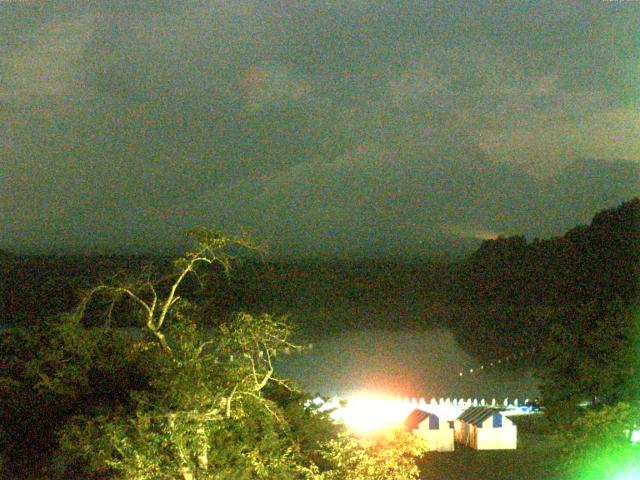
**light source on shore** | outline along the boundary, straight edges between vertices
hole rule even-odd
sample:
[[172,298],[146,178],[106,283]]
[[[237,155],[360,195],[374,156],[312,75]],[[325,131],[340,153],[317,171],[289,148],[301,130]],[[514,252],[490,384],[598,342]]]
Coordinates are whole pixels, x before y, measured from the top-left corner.
[[373,433],[373,432],[400,426],[410,412],[413,407],[410,403],[399,398],[392,398],[371,392],[361,392],[347,397],[344,406],[334,411],[333,418],[343,422],[352,430],[359,433]]

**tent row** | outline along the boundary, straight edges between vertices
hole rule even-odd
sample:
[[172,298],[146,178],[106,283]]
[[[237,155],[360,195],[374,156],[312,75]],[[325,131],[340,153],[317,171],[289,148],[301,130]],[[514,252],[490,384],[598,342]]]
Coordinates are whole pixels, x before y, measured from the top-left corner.
[[476,398],[472,399],[470,398],[466,399],[462,398],[458,399],[454,398],[439,398],[441,399],[432,398],[428,401],[423,398],[405,398],[404,401],[420,407],[427,406],[442,406],[444,405],[470,408],[468,407],[486,406],[497,407],[501,406],[508,407],[517,407],[531,403],[531,401],[527,398],[521,403],[518,398],[512,399],[506,398],[502,401],[498,401],[494,398],[490,401]]
[[442,452],[453,451],[455,443],[479,450],[506,449],[515,449],[517,445],[517,428],[509,418],[500,409],[485,407],[472,407],[467,409],[457,418],[452,423],[444,420],[434,413],[419,409],[414,409],[405,421],[405,428],[426,441],[429,450]]

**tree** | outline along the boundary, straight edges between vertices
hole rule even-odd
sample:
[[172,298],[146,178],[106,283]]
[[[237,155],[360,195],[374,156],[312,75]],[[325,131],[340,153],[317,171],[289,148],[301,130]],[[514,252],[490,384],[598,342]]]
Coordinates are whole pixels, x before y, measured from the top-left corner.
[[[105,325],[107,329],[111,324],[113,310],[117,302],[124,298],[130,300],[137,306],[143,322],[143,327],[150,333],[154,335],[161,346],[168,355],[173,354],[162,331],[171,309],[180,299],[178,290],[188,275],[193,275],[199,282],[203,282],[197,268],[202,264],[211,265],[219,264],[228,273],[233,257],[229,251],[231,247],[238,247],[248,249],[257,249],[256,245],[245,237],[229,237],[208,229],[202,228],[188,233],[196,240],[196,248],[174,262],[174,273],[154,281],[149,271],[145,272],[143,276],[129,281],[112,284],[101,284],[88,291],[80,303],[76,312],[77,317],[82,318],[89,303],[95,296],[100,294],[107,297],[109,301]],[[164,292],[160,292],[160,285],[168,285]]]
[[321,452],[323,459],[330,466],[324,472],[316,476],[313,480],[354,480],[369,479],[383,480],[390,479],[413,480],[417,479],[420,473],[415,461],[416,457],[423,455],[427,450],[424,442],[408,432],[398,430],[372,439],[357,439],[347,435],[343,435],[323,445]]
[[586,480],[599,480],[605,478],[636,478],[640,472],[640,446],[630,442],[630,436],[636,426],[640,425],[640,409],[638,404],[634,405],[622,402],[615,405],[587,411],[584,415],[574,421],[570,429],[563,433],[563,462],[560,467],[564,478],[578,478]]
[[284,434],[287,427],[283,406],[263,392],[268,386],[294,390],[288,383],[274,376],[270,357],[287,346],[288,327],[268,316],[256,317],[240,314],[209,338],[186,318],[177,315],[165,335],[166,347],[161,344],[155,349],[146,342],[137,343],[136,348],[149,349],[148,359],[153,368],[149,388],[134,394],[130,405],[131,411],[121,409],[97,416],[75,418],[63,435],[63,457],[74,457],[90,466],[90,471],[105,472],[112,471],[131,479],[155,478],[160,479],[235,478],[292,478],[300,455]]
[[[100,284],[86,292],[76,310],[51,321],[33,336],[34,348],[20,351],[21,359],[13,363],[0,385],[15,383],[44,408],[26,414],[30,423],[37,424],[45,412],[55,419],[47,428],[50,465],[38,473],[45,478],[72,478],[183,479],[290,479],[381,478],[379,472],[389,472],[395,479],[414,479],[417,471],[411,458],[421,450],[411,447],[411,437],[374,446],[338,433],[342,430],[295,386],[275,373],[273,358],[300,349],[290,342],[291,326],[283,319],[239,313],[225,322],[203,322],[198,304],[185,299],[180,292],[188,278],[204,283],[207,274],[199,267],[216,265],[228,271],[237,248],[251,248],[253,244],[243,239],[229,238],[206,229],[196,232],[196,248],[174,264],[171,275],[155,277],[149,269],[139,275]],[[20,408],[3,408],[3,419],[13,422],[10,415]],[[9,340],[7,348],[19,348]]]
[[[208,230],[196,231],[197,247],[176,262],[174,273],[155,281],[147,271],[141,280],[98,285],[87,292],[73,316],[75,322],[81,322],[93,299],[106,300],[106,313],[103,328],[109,330],[119,323],[112,316],[118,302],[129,300],[143,332],[149,335],[132,343],[132,349],[146,352],[148,388],[133,393],[127,409],[115,409],[104,415],[75,417],[65,429],[62,439],[64,457],[75,459],[98,472],[115,471],[129,478],[199,478],[213,471],[220,478],[228,478],[242,471],[281,476],[296,466],[293,448],[281,449],[285,440],[277,432],[284,424],[281,407],[264,395],[263,390],[273,384],[295,391],[286,381],[275,377],[272,360],[275,355],[296,347],[289,342],[290,329],[286,324],[267,315],[256,317],[242,313],[212,332],[206,332],[197,326],[194,307],[178,295],[181,285],[189,274],[202,281],[198,266],[218,264],[228,271],[230,264],[229,247],[252,247],[251,243],[243,239],[226,237]],[[255,438],[255,442],[245,441],[246,452],[236,448],[235,436]],[[64,369],[47,381],[52,390],[60,382]],[[94,445],[102,446],[96,456]],[[225,471],[225,464],[234,471]]]
[[542,380],[541,391],[551,419],[566,424],[572,422],[579,413],[577,404],[586,400],[594,407],[601,405],[613,405],[622,401],[640,401],[640,357],[638,353],[638,342],[640,338],[640,310],[636,305],[626,306],[619,300],[601,308],[596,302],[581,308],[566,308],[554,326],[549,344],[546,349],[546,363],[540,374]]
[[[593,307],[601,311],[618,298],[625,306],[633,303],[637,297],[640,266],[640,199],[636,198],[615,208],[597,213],[589,226],[576,226],[562,236],[527,243],[524,237],[499,238],[485,241],[476,252],[460,265],[458,272],[458,289],[451,294],[467,313],[454,326],[457,332],[479,355],[500,356],[516,353],[529,352],[550,339],[551,327],[560,320],[564,329],[571,320],[567,318],[568,312]],[[493,346],[487,350],[487,343]],[[598,315],[590,315],[595,320]]]

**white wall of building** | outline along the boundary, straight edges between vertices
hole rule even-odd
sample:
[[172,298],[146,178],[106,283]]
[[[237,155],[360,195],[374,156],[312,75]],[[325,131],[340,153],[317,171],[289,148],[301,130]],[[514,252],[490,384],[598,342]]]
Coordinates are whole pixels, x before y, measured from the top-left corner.
[[512,421],[503,415],[502,418],[502,427],[493,428],[493,418],[490,417],[483,421],[481,429],[478,426],[456,420],[454,424],[455,431],[454,436],[457,443],[479,450],[508,449],[517,449],[517,428]]
[[429,451],[445,452],[454,450],[454,429],[450,427],[448,422],[440,418],[438,429],[429,429],[429,421],[427,418],[425,421],[421,422],[417,429],[412,432],[419,437],[426,440]]

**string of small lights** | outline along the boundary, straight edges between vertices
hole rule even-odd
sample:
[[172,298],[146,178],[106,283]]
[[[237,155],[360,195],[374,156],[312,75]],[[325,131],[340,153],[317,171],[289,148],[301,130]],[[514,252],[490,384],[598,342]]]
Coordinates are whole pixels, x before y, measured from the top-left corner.
[[538,349],[533,347],[531,350],[522,352],[515,353],[495,359],[489,362],[473,368],[463,369],[458,372],[458,376],[462,377],[466,375],[479,374],[486,370],[503,366],[509,364],[513,364],[515,361],[533,357],[537,353]]

